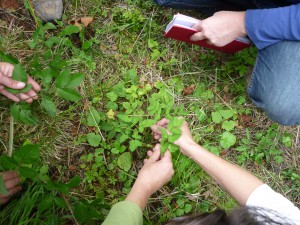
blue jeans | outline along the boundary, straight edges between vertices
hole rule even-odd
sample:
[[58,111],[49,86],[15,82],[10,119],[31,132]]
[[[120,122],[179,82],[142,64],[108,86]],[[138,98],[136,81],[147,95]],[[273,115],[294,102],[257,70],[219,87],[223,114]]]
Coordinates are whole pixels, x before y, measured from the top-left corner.
[[[300,125],[300,42],[286,41],[282,41],[259,51],[256,62],[248,89],[248,93],[254,104],[265,112],[269,118],[283,125]],[[192,8],[201,10],[209,13],[215,9],[220,9],[224,6],[223,10],[230,8],[234,10],[229,2],[237,2],[236,8],[253,7],[250,5],[241,5],[238,0],[223,1],[213,0],[212,1],[206,0],[154,0],[157,4],[169,7],[178,8]],[[269,3],[267,1],[252,1],[257,3],[256,8],[265,8],[274,7],[274,3]]]

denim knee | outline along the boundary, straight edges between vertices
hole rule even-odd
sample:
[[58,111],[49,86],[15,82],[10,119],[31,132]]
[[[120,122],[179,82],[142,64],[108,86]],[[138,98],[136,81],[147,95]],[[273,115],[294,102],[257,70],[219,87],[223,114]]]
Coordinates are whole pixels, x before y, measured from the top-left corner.
[[283,125],[300,125],[300,93],[299,89],[300,85],[300,42],[282,41],[259,52],[251,81],[248,88],[248,93],[255,105],[265,111],[265,112],[269,118]]

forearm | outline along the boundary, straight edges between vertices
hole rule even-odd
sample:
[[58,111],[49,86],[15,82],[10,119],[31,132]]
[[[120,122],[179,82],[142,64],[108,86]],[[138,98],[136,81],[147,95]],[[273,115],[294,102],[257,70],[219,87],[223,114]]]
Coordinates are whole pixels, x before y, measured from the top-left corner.
[[197,144],[193,143],[188,145],[185,149],[186,154],[201,167],[220,185],[235,199],[242,205],[245,205],[248,198],[253,191],[259,186],[264,183],[247,171],[239,167],[220,158],[206,150]]
[[142,211],[144,210],[151,195],[147,189],[148,188],[143,185],[141,185],[136,181],[126,199],[125,200],[125,201],[129,201],[133,202],[137,205],[139,206]]
[[258,49],[262,49],[283,40],[300,41],[300,14],[299,12],[300,8],[300,4],[292,5],[291,6],[275,8],[267,9],[263,9],[247,10],[246,15],[246,31],[248,35],[254,43],[258,48]]

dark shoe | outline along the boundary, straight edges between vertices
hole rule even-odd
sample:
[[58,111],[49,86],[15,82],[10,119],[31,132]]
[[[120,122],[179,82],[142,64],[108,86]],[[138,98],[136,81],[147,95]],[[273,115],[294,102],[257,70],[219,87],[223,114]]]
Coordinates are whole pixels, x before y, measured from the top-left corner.
[[35,11],[36,16],[42,20],[45,21],[54,21],[54,19],[58,19],[57,20],[61,19],[63,11],[63,1],[61,0],[33,0],[33,7]]

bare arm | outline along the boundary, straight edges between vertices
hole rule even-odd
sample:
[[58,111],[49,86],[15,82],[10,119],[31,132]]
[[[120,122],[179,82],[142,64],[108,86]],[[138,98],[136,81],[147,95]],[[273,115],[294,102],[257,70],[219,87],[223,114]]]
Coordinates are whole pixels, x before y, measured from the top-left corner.
[[[211,153],[193,141],[188,126],[186,122],[182,125],[182,135],[175,143],[180,147],[182,152],[189,157],[194,161],[201,167],[220,185],[235,199],[242,205],[245,205],[251,193],[259,186],[264,183],[247,171]],[[152,127],[154,134],[154,138],[160,140],[161,138],[159,127],[166,128],[169,121],[165,119],[163,119],[156,125]]]

